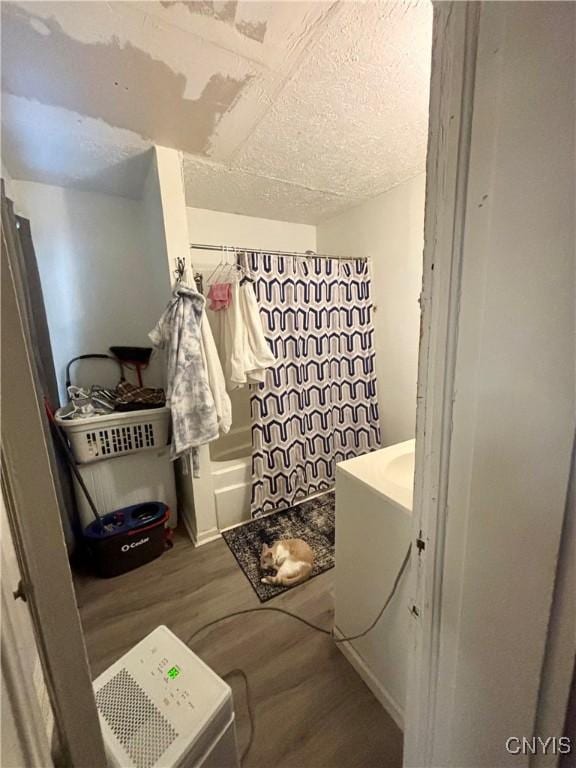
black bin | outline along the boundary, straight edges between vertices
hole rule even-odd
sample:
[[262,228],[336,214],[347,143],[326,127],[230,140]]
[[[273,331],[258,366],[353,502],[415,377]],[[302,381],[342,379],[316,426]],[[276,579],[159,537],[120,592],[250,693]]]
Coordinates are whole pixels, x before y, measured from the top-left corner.
[[105,578],[112,577],[128,572],[160,556],[164,551],[166,544],[166,526],[169,516],[169,508],[161,502],[154,501],[129,506],[102,516],[102,525],[95,519],[84,531],[84,537],[91,553],[97,575]]

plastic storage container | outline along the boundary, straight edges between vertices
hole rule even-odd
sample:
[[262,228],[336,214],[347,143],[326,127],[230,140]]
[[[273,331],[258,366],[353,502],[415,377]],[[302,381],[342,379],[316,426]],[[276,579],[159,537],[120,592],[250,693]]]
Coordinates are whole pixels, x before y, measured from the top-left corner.
[[75,459],[79,464],[88,463],[145,450],[162,448],[168,443],[170,422],[170,408],[162,408],[134,411],[125,413],[115,412],[111,414],[71,420],[59,418],[59,411],[56,412],[55,419],[59,427],[64,430],[69,441]]
[[160,556],[165,548],[165,525],[169,516],[169,511],[166,505],[160,502],[149,502],[142,504],[137,504],[102,516],[103,523],[111,530],[104,530],[96,519],[84,530],[84,537],[90,549],[98,576],[105,578],[113,577],[134,569]]

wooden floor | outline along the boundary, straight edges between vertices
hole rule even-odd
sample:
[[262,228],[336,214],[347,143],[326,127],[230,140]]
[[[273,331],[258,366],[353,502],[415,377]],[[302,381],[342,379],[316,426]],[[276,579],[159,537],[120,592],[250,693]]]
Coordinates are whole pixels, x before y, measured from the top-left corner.
[[[255,739],[244,768],[399,768],[402,763],[402,733],[328,637],[313,631],[293,619],[265,612],[262,616],[250,614],[228,620],[198,636],[190,647],[221,676],[237,666],[245,671],[250,682],[256,717]],[[75,575],[76,590],[94,678],[156,626],[165,624],[184,641],[200,626],[231,611],[260,606],[260,602],[222,539],[194,550],[185,533],[177,533],[174,548],[156,561],[115,579],[99,580],[83,575]],[[332,575],[330,571],[272,600],[268,605],[283,607],[323,626],[331,627],[333,614]],[[247,741],[248,725],[242,681],[232,678],[240,750]]]

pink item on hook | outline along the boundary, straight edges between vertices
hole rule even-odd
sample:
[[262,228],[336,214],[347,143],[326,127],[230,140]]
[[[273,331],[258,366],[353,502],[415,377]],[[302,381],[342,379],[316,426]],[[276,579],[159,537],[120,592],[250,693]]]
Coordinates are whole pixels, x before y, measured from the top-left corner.
[[230,283],[217,283],[211,285],[208,294],[208,298],[210,302],[209,308],[214,311],[218,311],[229,307],[232,299],[231,287]]

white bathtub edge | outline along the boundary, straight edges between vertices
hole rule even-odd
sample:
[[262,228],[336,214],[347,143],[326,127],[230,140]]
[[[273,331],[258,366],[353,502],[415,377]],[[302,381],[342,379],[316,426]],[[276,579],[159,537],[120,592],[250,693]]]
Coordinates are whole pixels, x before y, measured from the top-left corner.
[[243,455],[232,458],[210,459],[212,474],[217,474],[225,472],[231,468],[237,466],[244,466],[251,467],[251,455]]
[[[386,689],[370,669],[364,660],[350,642],[342,642],[337,644],[338,648],[368,687],[386,711],[392,718],[403,733],[404,731],[404,711]],[[333,628],[334,636],[338,638],[343,638],[343,633],[336,627]]]

